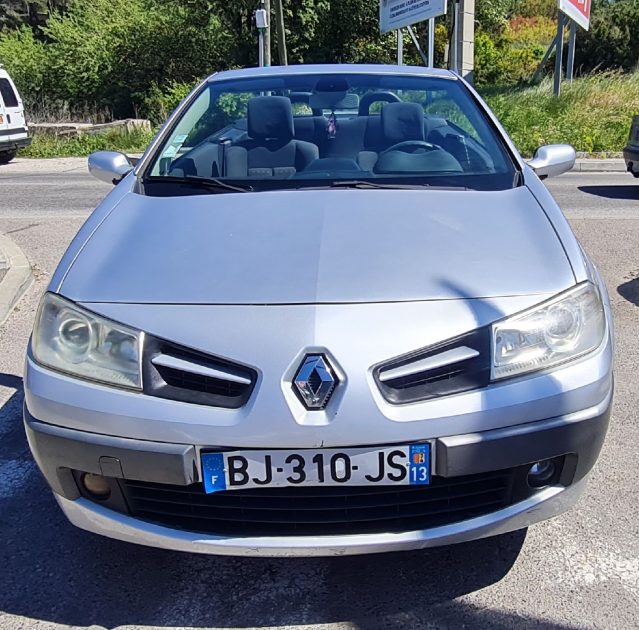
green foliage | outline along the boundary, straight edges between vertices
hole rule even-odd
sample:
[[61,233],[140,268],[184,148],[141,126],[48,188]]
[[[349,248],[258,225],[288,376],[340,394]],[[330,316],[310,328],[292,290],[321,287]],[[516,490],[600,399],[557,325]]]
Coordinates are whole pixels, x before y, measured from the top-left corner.
[[515,0],[477,0],[475,7],[475,12],[476,20],[482,30],[489,33],[498,33],[505,25],[514,8]]
[[0,39],[0,63],[3,63],[17,85],[27,105],[33,105],[42,97],[48,84],[47,65],[47,48],[44,43],[36,39],[32,30],[24,26],[18,30],[5,32]]
[[484,96],[512,138],[519,150],[530,157],[539,146],[552,143],[571,143],[578,151],[591,152],[620,152],[627,141],[629,125],[633,115],[639,111],[639,73],[625,75],[618,73],[602,73],[574,80],[573,84],[566,84],[559,99],[552,95],[552,81],[548,79],[538,86],[522,89],[484,90]]
[[[88,103],[99,109],[109,108],[117,117],[136,115],[140,109],[155,120],[165,117],[171,103],[186,92],[178,84],[192,83],[223,64],[225,37],[215,16],[191,12],[191,5],[157,0],[74,0],[67,14],[53,13],[42,31],[47,43],[40,41],[28,28],[0,34],[0,60],[6,64],[28,103],[33,103],[40,91],[49,103],[70,103],[76,108]],[[158,87],[164,94],[158,103]]]
[[556,25],[550,17],[525,17],[517,16],[508,21],[498,36],[491,36],[481,30],[476,33],[475,52],[475,81],[478,86],[493,85],[512,85],[528,82],[532,77],[548,46],[554,37],[556,30]]
[[590,29],[587,33],[579,29],[577,41],[576,65],[586,71],[600,68],[608,69],[619,68],[626,70],[633,70],[639,66],[639,2],[635,0],[596,0],[593,2]]
[[143,152],[151,141],[154,134],[142,131],[126,132],[113,130],[103,134],[95,135],[84,134],[76,137],[68,137],[45,134],[34,134],[32,144],[19,152],[21,157],[40,158],[65,157],[80,157],[87,156],[94,151],[103,150],[119,151],[125,153],[138,153]]
[[153,124],[158,124],[164,121],[170,114],[189,93],[194,86],[188,83],[173,81],[162,87],[156,83],[152,83],[145,93],[140,97],[140,103],[139,112],[141,116],[149,118]]
[[544,17],[554,19],[556,19],[558,10],[557,5],[558,5],[557,0],[516,0],[513,13],[516,15],[523,17]]

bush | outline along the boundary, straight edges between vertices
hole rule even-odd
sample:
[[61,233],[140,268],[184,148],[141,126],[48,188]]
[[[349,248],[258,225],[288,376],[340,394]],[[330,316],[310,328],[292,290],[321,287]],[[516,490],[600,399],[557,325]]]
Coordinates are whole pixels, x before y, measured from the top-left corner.
[[524,17],[544,17],[556,20],[558,11],[557,0],[516,0],[514,13],[519,16]]
[[529,81],[542,58],[548,45],[553,40],[555,27],[549,18],[524,18],[518,17],[511,20],[506,26],[499,37],[492,37],[480,30],[477,31],[475,41],[475,82],[478,86],[495,85],[514,85]]
[[[47,42],[39,41],[27,27],[17,31],[5,31],[0,34],[0,61],[5,62],[28,105],[46,99],[49,108],[90,109],[110,109],[116,117],[136,116],[142,108],[152,111],[157,120],[185,90],[175,85],[193,82],[223,65],[224,36],[215,17],[209,14],[206,18],[191,11],[191,5],[159,0],[74,0],[67,14],[54,13],[42,30]],[[158,89],[166,95],[158,97]]]
[[150,119],[153,124],[161,124],[190,92],[195,84],[183,83],[174,81],[162,88],[156,83],[152,83],[146,92],[139,97],[140,105],[139,111],[141,116]]
[[639,2],[635,0],[617,0],[613,2],[606,0],[599,0],[593,3],[590,30],[586,32],[580,29],[577,37],[576,64],[585,71],[590,71],[596,69],[614,69],[633,70],[639,66]]
[[47,55],[47,48],[44,43],[36,39],[32,30],[26,27],[14,31],[5,31],[0,38],[0,61],[10,73],[26,105],[30,107],[42,100],[48,88]]
[[20,157],[37,158],[70,157],[83,157],[99,150],[109,150],[127,153],[140,153],[144,151],[151,141],[154,134],[142,131],[126,132],[114,130],[101,134],[92,135],[86,134],[74,137],[57,136],[46,134],[35,134],[31,145],[24,149],[20,150]]

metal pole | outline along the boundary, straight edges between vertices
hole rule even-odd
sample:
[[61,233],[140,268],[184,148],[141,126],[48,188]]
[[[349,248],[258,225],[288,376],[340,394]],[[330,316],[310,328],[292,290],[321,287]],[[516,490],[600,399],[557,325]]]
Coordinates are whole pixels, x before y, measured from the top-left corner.
[[267,17],[269,25],[264,30],[264,66],[271,66],[271,45],[270,22],[270,18],[271,14],[270,7],[270,0],[262,0]]
[[557,45],[555,62],[554,85],[553,91],[555,96],[559,98],[561,91],[561,86],[563,62],[563,37],[565,18],[563,13],[559,11],[558,18]]
[[258,45],[259,67],[264,67],[264,29],[260,28],[258,31],[258,35],[259,41]]
[[542,60],[538,66],[533,76],[532,81],[534,83],[536,83],[544,69],[553,51],[556,47],[557,41],[557,34],[551,43]]
[[426,56],[420,45],[419,41],[415,32],[413,28],[409,25],[407,29],[412,40],[417,49],[418,53],[420,56],[424,64],[427,65],[428,61]]
[[430,18],[428,22],[428,67],[433,68],[434,66],[434,59],[435,37],[435,18]]
[[576,23],[570,19],[569,36],[568,58],[567,61],[567,71],[566,75],[568,80],[572,83],[574,74],[575,48],[576,46]]
[[403,65],[403,34],[401,29],[397,29],[396,34],[397,32],[397,65]]
[[459,0],[455,0],[454,5],[454,14],[453,18],[454,22],[453,26],[451,70],[455,72],[459,72],[458,64],[459,32]]

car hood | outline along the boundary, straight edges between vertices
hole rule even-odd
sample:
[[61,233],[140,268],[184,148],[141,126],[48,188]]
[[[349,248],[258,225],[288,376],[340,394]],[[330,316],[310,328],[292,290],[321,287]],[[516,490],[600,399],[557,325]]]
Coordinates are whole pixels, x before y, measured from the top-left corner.
[[356,303],[492,297],[557,292],[574,284],[574,276],[559,239],[535,198],[525,186],[506,191],[488,192],[453,190],[334,190],[196,195],[187,197],[151,197],[128,192],[101,223],[75,257],[62,283],[61,294],[80,302],[195,304],[253,304]]

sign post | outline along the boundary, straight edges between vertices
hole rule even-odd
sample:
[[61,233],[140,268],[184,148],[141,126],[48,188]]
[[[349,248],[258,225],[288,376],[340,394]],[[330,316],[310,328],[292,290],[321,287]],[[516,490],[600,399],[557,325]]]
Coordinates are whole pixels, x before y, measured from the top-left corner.
[[[386,33],[396,29],[397,35],[397,65],[403,65],[403,37],[401,29],[421,21],[429,20],[429,39],[434,31],[434,18],[439,15],[444,15],[446,11],[446,0],[380,0],[380,33]],[[430,54],[430,38],[429,40],[429,64],[432,64],[432,54]],[[410,36],[415,40],[415,35],[411,31]],[[422,54],[421,49],[418,45],[418,51]]]

